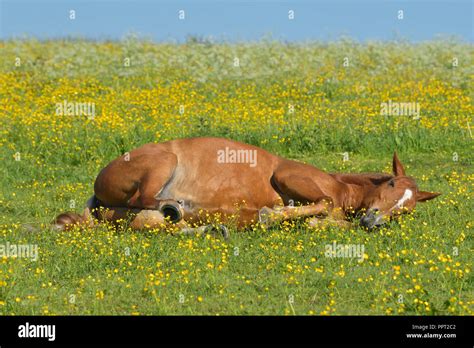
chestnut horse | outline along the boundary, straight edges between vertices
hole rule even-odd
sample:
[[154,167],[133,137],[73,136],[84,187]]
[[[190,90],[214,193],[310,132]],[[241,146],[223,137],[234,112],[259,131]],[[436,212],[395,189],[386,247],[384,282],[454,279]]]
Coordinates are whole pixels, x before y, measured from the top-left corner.
[[182,227],[183,231],[205,231],[201,228],[191,229],[191,225],[203,224],[206,216],[218,213],[224,222],[234,219],[240,228],[259,221],[267,224],[303,216],[311,217],[310,225],[329,222],[343,225],[350,213],[365,212],[360,221],[361,225],[369,229],[381,225],[392,217],[413,210],[417,202],[423,202],[434,198],[440,194],[418,190],[414,179],[405,175],[405,171],[395,152],[393,159],[393,174],[333,174],[322,171],[313,166],[280,157],[254,146],[222,138],[202,137],[147,144],[115,159],[100,172],[95,182],[94,193],[83,214],[65,213],[58,216],[55,222],[57,228],[64,229],[75,224],[92,225],[95,219],[113,221],[128,218],[133,229],[153,228],[172,223]]

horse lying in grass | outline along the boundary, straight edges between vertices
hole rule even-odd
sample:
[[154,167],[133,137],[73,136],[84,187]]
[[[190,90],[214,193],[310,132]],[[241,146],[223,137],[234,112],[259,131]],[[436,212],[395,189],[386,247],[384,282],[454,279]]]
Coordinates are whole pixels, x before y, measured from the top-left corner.
[[[56,217],[55,224],[58,229],[66,229],[76,224],[93,225],[95,220],[116,221],[129,218],[132,229],[156,228],[169,224],[175,224],[187,233],[210,231],[207,226],[193,227],[204,223],[206,215],[220,214],[223,222],[235,220],[240,228],[258,222],[268,224],[299,217],[311,217],[309,225],[324,223],[346,225],[348,216],[363,212],[360,222],[362,226],[371,229],[400,214],[412,211],[417,203],[433,199],[440,194],[419,190],[414,179],[405,175],[405,171],[395,152],[393,159],[393,174],[331,174],[322,171],[313,166],[280,157],[254,146],[222,138],[203,137],[147,144],[115,159],[99,173],[94,186],[94,195],[88,202],[84,214],[64,213]],[[217,230],[225,235],[228,231],[222,224]]]

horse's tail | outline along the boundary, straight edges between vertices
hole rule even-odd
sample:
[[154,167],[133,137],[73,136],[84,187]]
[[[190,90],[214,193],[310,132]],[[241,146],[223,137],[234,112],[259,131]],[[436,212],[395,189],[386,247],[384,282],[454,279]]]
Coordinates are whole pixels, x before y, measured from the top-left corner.
[[72,228],[76,225],[82,224],[82,223],[86,222],[84,215],[80,215],[76,213],[70,212],[60,213],[55,219],[54,222],[54,227],[57,229],[62,231],[71,229]]
[[75,225],[93,226],[93,216],[94,212],[99,205],[98,200],[94,194],[87,202],[86,207],[82,215],[72,212],[67,212],[59,214],[55,219],[53,223],[54,227],[58,230],[63,231],[72,229]]

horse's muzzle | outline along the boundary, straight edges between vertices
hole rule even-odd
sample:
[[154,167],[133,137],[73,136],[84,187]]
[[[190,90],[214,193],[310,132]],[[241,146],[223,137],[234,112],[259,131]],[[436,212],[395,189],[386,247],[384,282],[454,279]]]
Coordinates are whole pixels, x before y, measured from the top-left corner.
[[379,214],[379,210],[377,209],[369,209],[365,214],[360,220],[360,225],[370,230],[374,228],[378,227],[384,224],[383,217],[383,215]]

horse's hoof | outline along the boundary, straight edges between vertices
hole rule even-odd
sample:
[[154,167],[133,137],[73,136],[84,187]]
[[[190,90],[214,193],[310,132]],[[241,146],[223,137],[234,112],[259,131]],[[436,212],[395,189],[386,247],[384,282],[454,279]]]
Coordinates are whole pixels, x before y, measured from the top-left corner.
[[182,220],[184,213],[182,206],[177,201],[169,200],[162,200],[158,206],[158,210],[163,214],[165,218],[169,218],[171,223],[176,223]]
[[220,224],[219,226],[220,232],[224,239],[226,240],[230,237],[230,233],[228,229],[225,225]]
[[225,225],[221,224],[217,224],[219,225],[211,225],[207,227],[206,232],[214,236],[222,236],[226,241],[230,236],[230,234],[228,229]]
[[261,208],[258,213],[259,215],[259,221],[260,223],[265,225],[269,223],[271,219],[271,217],[274,213],[275,212],[274,210],[270,208],[265,206],[266,207]]

